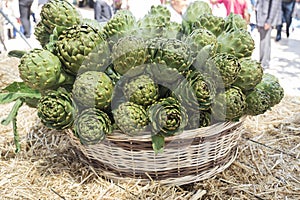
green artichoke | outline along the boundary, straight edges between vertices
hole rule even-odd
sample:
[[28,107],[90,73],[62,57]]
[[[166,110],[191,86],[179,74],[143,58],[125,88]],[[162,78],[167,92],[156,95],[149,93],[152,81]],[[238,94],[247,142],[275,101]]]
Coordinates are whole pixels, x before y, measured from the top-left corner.
[[240,58],[239,61],[241,68],[240,72],[239,72],[235,81],[233,84],[234,85],[240,88],[245,92],[254,88],[262,79],[263,73],[263,69],[260,62],[250,58],[251,57],[248,57],[244,58]]
[[110,48],[121,38],[127,35],[131,35],[132,32],[134,28],[136,21],[136,20],[132,13],[128,10],[119,10],[103,27],[104,33],[109,43]]
[[53,33],[54,28],[58,29],[59,33],[66,28],[80,23],[82,18],[81,14],[79,12],[73,4],[66,0],[51,0],[44,4],[40,13],[41,15],[41,20],[38,24],[38,28],[37,29],[36,28],[34,33],[37,38],[40,42],[42,46],[46,44],[49,40],[49,36]]
[[143,39],[135,36],[125,36],[121,38],[120,38],[117,43],[113,45],[112,50],[112,62],[114,66],[114,70],[118,73],[122,75],[124,74],[130,69],[136,66],[143,65],[146,60],[146,46]]
[[93,108],[89,108],[84,110],[76,117],[74,124],[74,127],[75,135],[79,138],[81,143],[84,145],[92,145],[102,141],[105,139],[106,135],[111,133],[112,131],[112,126],[111,121],[108,115],[104,112],[98,109]]
[[161,5],[157,5],[159,6],[152,6],[149,12],[142,18],[137,21],[137,27],[134,33],[140,37],[142,37],[146,40],[157,37],[161,37],[165,32],[165,30],[170,24],[171,13],[170,12],[167,8]]
[[225,19],[221,17],[216,16],[210,13],[206,13],[201,15],[200,15],[192,25],[192,30],[203,29],[209,30],[212,33],[217,37],[224,31]]
[[149,120],[148,122],[148,117],[145,109],[143,106],[136,104],[132,102],[124,102],[120,104],[115,108],[112,111],[114,119],[117,126],[123,133],[131,135],[137,135],[146,130]]
[[[182,39],[184,42],[190,46],[192,53],[193,51],[193,56],[196,57],[197,55],[201,50],[206,52],[207,58],[212,56],[216,53],[217,47],[217,38],[213,33],[208,30],[199,28],[199,29],[194,30],[192,33]],[[205,52],[200,52],[203,53]]]
[[[217,81],[222,80],[222,83],[217,83],[217,87],[226,87],[224,88],[230,87],[230,85],[234,83],[241,69],[241,67],[238,58],[233,55],[225,53],[218,53],[212,57],[209,58],[206,63],[205,69],[203,69],[204,72],[213,75],[216,82]],[[216,76],[221,76],[221,78],[220,78]]]
[[110,62],[110,52],[107,41],[103,39],[101,32],[88,25],[75,25],[66,29],[65,29],[56,42],[57,54],[63,64],[65,71],[76,76],[78,73],[82,73],[86,71],[104,71]]
[[151,79],[149,75],[141,75],[137,77],[128,81],[129,82],[124,85],[124,93],[128,100],[135,103],[143,106],[146,107],[156,102],[159,96],[158,85]]
[[169,39],[165,38],[155,38],[148,41],[148,63],[157,63],[170,67],[170,68],[174,68],[181,72],[188,69],[191,65],[193,61],[192,54],[190,47],[184,42],[180,40],[172,38]]
[[157,102],[151,105],[149,109],[148,110],[148,114],[150,122],[151,130],[152,134],[157,135],[155,134],[160,134],[166,137],[166,136],[170,136],[178,134],[180,134],[184,129],[187,125],[188,121],[188,116],[184,107],[181,107],[180,103],[176,99],[172,97],[167,97],[169,98],[163,98],[161,99]]
[[42,91],[49,89],[56,89],[63,85],[69,84],[73,84],[75,79],[73,76],[66,74],[62,68],[62,65],[58,57],[53,54],[48,50],[35,48],[30,51],[22,56],[20,60],[20,63],[18,67],[20,76],[24,83],[30,87],[37,90]]
[[190,3],[185,12],[183,13],[182,18],[182,22],[183,30],[186,35],[190,34],[193,30],[193,23],[196,21],[198,17],[204,14],[212,14],[212,10],[209,4],[208,3],[203,1],[198,0],[196,1],[192,1],[194,2]]
[[182,81],[179,85],[174,91],[175,94],[180,97],[181,101],[186,103],[184,103],[184,105],[188,105],[189,109],[194,108],[192,109],[196,111],[203,110],[207,110],[211,109],[211,106],[213,102],[214,97],[215,99],[216,90],[215,86],[212,80],[211,81],[209,77],[206,77],[198,71],[188,70],[185,75],[186,77],[186,81]]
[[48,127],[53,129],[62,130],[72,127],[77,111],[76,107],[71,97],[71,94],[66,91],[65,89],[61,88],[60,88],[56,90],[50,90],[45,93],[39,100],[38,104],[37,105],[37,114],[43,124]]
[[227,32],[231,32],[236,30],[240,30],[240,29],[248,31],[247,30],[248,25],[246,20],[240,15],[238,14],[231,13],[225,18],[224,29]]
[[262,77],[262,78],[261,82],[256,85],[256,88],[258,88],[266,92],[270,97],[270,107],[272,107],[280,103],[284,96],[284,90],[280,84],[278,78],[273,75],[268,73],[264,73]]
[[83,73],[78,76],[77,77],[73,85],[73,88],[72,93],[75,100],[78,105],[84,107],[82,108],[94,107],[103,110],[105,110],[109,108],[112,98],[113,89],[113,85],[111,80],[104,72],[88,71]]
[[247,105],[246,100],[246,96],[242,91],[240,88],[233,86],[222,92],[218,94],[217,94],[212,110],[214,119],[218,121],[228,120],[229,121],[235,121],[239,119],[240,117],[244,115],[244,110],[246,109]]
[[245,111],[246,116],[247,115],[251,115],[253,116],[265,113],[265,112],[271,108],[270,96],[269,96],[267,92],[263,90],[258,88],[254,88],[251,92],[247,94],[246,99],[247,107]]
[[238,58],[246,57],[250,57],[252,54],[255,47],[255,44],[253,39],[251,35],[247,30],[240,29],[229,32],[225,32],[225,31],[220,34],[217,39],[218,41],[218,48],[217,52],[222,53],[227,53],[232,54]]

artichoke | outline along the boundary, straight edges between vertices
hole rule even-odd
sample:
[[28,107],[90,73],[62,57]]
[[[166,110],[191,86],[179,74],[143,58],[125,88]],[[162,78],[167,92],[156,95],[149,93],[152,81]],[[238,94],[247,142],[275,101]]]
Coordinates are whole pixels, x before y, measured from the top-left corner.
[[269,96],[267,92],[263,90],[258,88],[254,88],[251,92],[247,94],[246,99],[247,107],[245,111],[246,116],[247,115],[251,115],[253,116],[265,113],[267,110],[271,108],[270,96]]
[[65,29],[56,42],[57,54],[63,64],[65,71],[76,76],[78,73],[82,73],[86,71],[104,71],[110,62],[110,52],[107,41],[103,39],[103,35],[96,29],[88,25],[75,25],[66,29]]
[[278,78],[277,78],[273,75],[268,73],[264,73],[262,77],[262,78],[261,82],[256,85],[256,88],[258,88],[266,92],[270,97],[270,107],[272,107],[279,103],[281,103],[280,102],[284,96],[284,90],[280,84]]
[[113,85],[111,80],[104,72],[88,71],[83,73],[78,76],[77,77],[73,85],[73,88],[72,93],[75,100],[78,105],[83,107],[84,108],[93,107],[104,110],[109,108],[112,98],[113,89]]
[[171,14],[169,10],[165,7],[161,5],[156,5],[158,6],[152,6],[149,12],[142,18],[137,21],[137,29],[135,30],[135,34],[139,36],[144,38],[145,40],[157,37],[161,37],[164,33],[166,33],[165,29],[170,26],[170,22]]
[[203,1],[198,0],[196,1],[192,1],[194,2],[190,3],[185,12],[183,13],[182,18],[182,22],[183,30],[186,35],[190,34],[193,30],[193,23],[196,21],[198,17],[204,14],[212,14],[212,10],[209,4],[208,3]]
[[198,53],[202,50],[204,52],[200,52],[203,53],[205,52],[207,56],[207,58],[212,56],[216,53],[217,47],[217,38],[213,33],[208,30],[199,28],[199,29],[194,30],[191,34],[183,38],[182,40],[190,46],[192,53],[193,51],[193,56],[196,57]]
[[136,66],[143,65],[146,60],[146,46],[143,39],[135,36],[125,36],[121,38],[120,38],[117,43],[113,45],[112,50],[112,62],[114,66],[114,70],[118,73],[122,75],[124,74],[130,69]]
[[[216,82],[217,81],[222,80],[221,84],[217,82],[217,87],[220,87],[219,88],[224,86],[225,88],[230,87],[231,84],[234,83],[241,69],[241,67],[238,58],[233,55],[225,53],[217,53],[215,56],[211,57],[207,60],[205,68],[203,69],[204,73],[207,73],[213,76]],[[221,76],[221,78],[219,77],[217,76]]]
[[149,75],[141,75],[137,77],[128,81],[129,82],[124,85],[124,93],[128,100],[135,103],[143,106],[146,107],[152,104],[157,100],[159,96],[158,85],[151,79]]
[[192,30],[203,29],[209,30],[212,33],[217,37],[224,31],[225,19],[221,17],[216,16],[210,13],[206,13],[201,15],[200,15],[192,25]]
[[245,92],[254,88],[262,79],[263,73],[263,69],[261,63],[255,60],[250,58],[251,57],[245,57],[247,58],[243,58],[239,59],[239,61],[241,68],[240,72],[239,72],[235,81],[233,84],[234,85],[240,88]]
[[136,20],[132,13],[128,10],[119,10],[104,26],[103,28],[106,38],[109,42],[110,49],[121,37],[123,37],[127,35],[131,35],[132,30],[133,31]]
[[155,38],[148,41],[148,61],[146,62],[153,63],[158,63],[167,66],[171,68],[174,68],[181,72],[188,69],[191,65],[193,61],[191,50],[189,46],[184,42],[180,40],[172,38],[166,39],[168,38]]
[[168,98],[163,98],[161,99],[157,102],[151,105],[148,111],[148,114],[150,122],[151,130],[152,134],[157,135],[155,134],[160,134],[166,137],[166,136],[170,136],[178,134],[180,134],[184,129],[187,125],[188,121],[188,116],[184,107],[181,107],[180,103],[175,98],[171,97],[166,97]]
[[44,4],[40,13],[41,15],[41,21],[39,21],[37,28],[34,33],[37,38],[40,42],[42,46],[46,44],[49,40],[49,36],[53,33],[54,28],[58,29],[59,33],[66,28],[80,23],[82,18],[81,14],[78,11],[75,6],[68,1],[66,0],[51,0]]
[[69,84],[73,84],[75,79],[73,76],[66,74],[62,68],[62,65],[58,57],[53,54],[48,50],[35,48],[30,51],[22,56],[20,60],[20,63],[18,67],[20,76],[24,83],[30,87],[37,90],[42,91],[49,89],[56,89],[63,85]]
[[104,140],[107,134],[110,134],[112,131],[112,126],[111,121],[108,115],[104,112],[98,109],[93,108],[90,108],[83,110],[76,118],[74,123],[74,127],[75,135],[79,138],[81,143],[85,145],[92,145]]
[[218,36],[217,41],[218,39],[218,47],[217,52],[222,53],[227,53],[232,54],[238,58],[246,57],[250,57],[252,55],[255,45],[254,41],[251,35],[247,30],[239,29],[240,30],[236,30],[229,32],[224,32]]
[[238,14],[231,13],[225,18],[224,29],[226,32],[230,32],[241,29],[248,31],[247,30],[248,25],[246,20],[240,15]]
[[65,89],[61,88],[60,88],[56,90],[50,90],[45,93],[39,100],[38,104],[37,105],[37,114],[43,124],[48,127],[53,129],[62,130],[72,127],[77,111],[76,107],[71,97],[71,94],[66,91]]
[[124,102],[120,104],[119,104],[116,108],[112,110],[113,116],[115,120],[115,122],[117,126],[123,133],[131,135],[136,135],[146,130],[149,121],[148,120],[147,112],[143,106],[136,104],[132,102]]
[[218,121],[228,120],[229,121],[235,121],[239,119],[244,113],[245,108],[246,109],[247,105],[246,100],[246,96],[242,91],[240,88],[233,86],[222,92],[218,94],[217,94],[213,107],[212,112],[214,119]]

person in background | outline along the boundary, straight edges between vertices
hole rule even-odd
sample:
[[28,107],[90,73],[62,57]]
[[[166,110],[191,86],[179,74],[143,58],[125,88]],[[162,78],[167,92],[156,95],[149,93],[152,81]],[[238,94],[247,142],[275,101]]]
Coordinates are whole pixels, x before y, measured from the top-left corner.
[[281,23],[281,12],[277,12],[281,9],[281,0],[257,0],[256,7],[257,27],[260,37],[259,59],[259,60],[263,67],[265,69],[269,67],[271,55],[271,34],[272,28]]
[[171,0],[169,5],[166,5],[166,6],[170,11],[171,15],[171,19],[170,20],[174,22],[181,23],[182,21],[182,15],[185,11],[188,5],[188,4],[187,0]]
[[242,16],[248,23],[249,21],[249,16],[248,9],[248,5],[246,0],[210,0],[211,4],[216,5],[214,4],[219,4],[223,3],[225,7],[227,12],[227,16],[231,13],[238,14]]
[[31,32],[31,24],[30,20],[31,12],[31,8],[33,1],[34,0],[19,0],[19,4],[20,18],[21,23],[23,27],[23,32],[26,38],[30,38]]
[[283,23],[286,23],[286,33],[287,39],[289,36],[289,30],[292,20],[292,16],[295,5],[296,0],[282,0],[282,8],[281,6],[282,14],[282,23],[276,26],[277,31],[277,35],[276,36],[275,41],[277,41],[281,40],[281,34]]
[[300,28],[300,0],[296,0],[295,6],[294,8],[292,22],[291,27],[293,32],[295,29],[296,28]]
[[113,14],[111,5],[113,4],[107,0],[96,0],[95,4],[94,5],[94,16],[95,20],[96,20],[101,23],[109,21]]

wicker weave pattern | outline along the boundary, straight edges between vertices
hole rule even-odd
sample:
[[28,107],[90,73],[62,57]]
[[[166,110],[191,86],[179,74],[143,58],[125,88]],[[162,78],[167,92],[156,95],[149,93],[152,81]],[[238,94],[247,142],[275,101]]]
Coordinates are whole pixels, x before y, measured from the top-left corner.
[[150,180],[160,181],[161,184],[174,184],[181,185],[209,178],[227,168],[236,158],[237,144],[241,134],[241,127],[242,121],[233,123],[231,122],[217,124],[212,126],[193,130],[185,131],[182,134],[166,138],[166,146],[163,152],[156,155],[153,150],[151,140],[149,134],[133,137],[120,133],[115,133],[107,137],[105,141],[96,145],[84,146],[74,137],[72,131],[68,130],[72,143],[88,158],[102,170],[104,175],[112,179],[122,179],[131,178],[140,179],[146,182]]

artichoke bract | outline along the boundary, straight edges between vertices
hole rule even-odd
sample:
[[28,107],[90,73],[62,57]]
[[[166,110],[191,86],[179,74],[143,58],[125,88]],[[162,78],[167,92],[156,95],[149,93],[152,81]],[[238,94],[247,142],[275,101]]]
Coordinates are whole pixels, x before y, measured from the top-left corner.
[[143,106],[136,104],[132,102],[124,102],[120,104],[116,107],[116,108],[112,110],[113,116],[115,120],[115,122],[118,128],[124,133],[130,135],[137,135],[141,133],[147,129],[148,122],[148,117],[145,109]]
[[114,66],[114,70],[122,75],[124,74],[130,69],[136,66],[143,65],[146,60],[146,47],[145,43],[143,39],[135,36],[126,36],[119,39],[117,43],[113,45],[112,50],[112,62]]
[[35,48],[30,51],[22,56],[20,60],[20,63],[18,67],[20,76],[24,83],[32,88],[37,90],[42,91],[49,89],[56,89],[62,85],[67,84],[73,84],[75,78],[72,76],[64,72],[62,65],[58,57],[53,54],[49,51],[45,49],[41,49]]
[[92,71],[88,71],[83,73],[76,77],[76,79],[73,85],[73,88],[72,93],[75,101],[80,107],[87,108],[91,108],[92,107],[104,110],[108,109],[112,100],[113,86],[111,79],[103,72]]
[[98,109],[93,108],[89,108],[84,110],[76,117],[74,124],[74,127],[75,135],[79,138],[81,143],[84,145],[92,145],[102,141],[105,139],[106,135],[111,133],[112,131],[112,124],[110,119],[108,115],[104,112]]
[[181,107],[180,103],[175,98],[171,97],[166,97],[168,98],[163,98],[161,99],[157,102],[151,105],[149,109],[148,110],[148,114],[150,122],[151,130],[152,134],[157,135],[155,134],[160,134],[164,136],[170,136],[178,134],[180,134],[184,129],[187,125],[188,121],[188,116],[184,107]]
[[56,90],[50,90],[46,92],[46,94],[41,97],[37,105],[37,114],[43,124],[48,127],[53,129],[62,130],[73,127],[72,126],[77,112],[77,110],[70,93],[68,93],[64,88],[60,88]]
[[71,74],[76,75],[83,72],[92,70],[99,71],[104,71],[110,62],[110,52],[107,41],[103,39],[102,33],[88,25],[75,25],[66,29],[65,29],[56,42],[57,55],[63,64],[65,71]]

